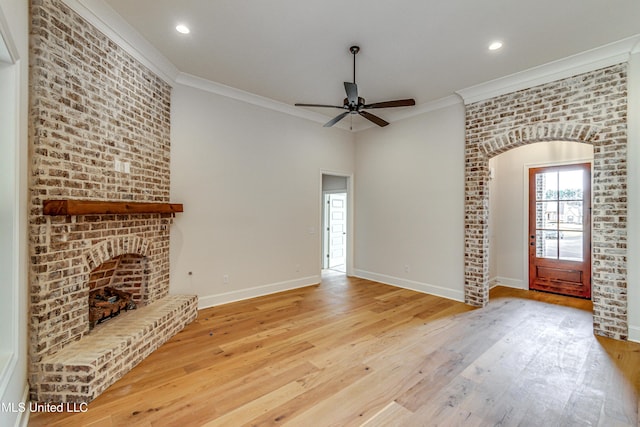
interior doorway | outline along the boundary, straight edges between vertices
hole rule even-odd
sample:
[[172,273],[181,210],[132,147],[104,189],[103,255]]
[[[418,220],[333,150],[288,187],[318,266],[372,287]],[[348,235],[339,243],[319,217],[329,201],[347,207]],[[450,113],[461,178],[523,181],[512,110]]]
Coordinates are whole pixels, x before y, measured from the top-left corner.
[[347,226],[347,193],[338,193],[328,192],[324,194],[324,219],[323,230],[324,234],[323,241],[324,269],[329,269],[344,273],[346,273],[346,248]]
[[349,176],[335,175],[322,173],[322,195],[321,208],[322,222],[321,226],[322,232],[321,265],[322,269],[344,274],[348,274],[349,262],[349,250],[350,220],[349,204],[350,196],[349,189],[350,181]]

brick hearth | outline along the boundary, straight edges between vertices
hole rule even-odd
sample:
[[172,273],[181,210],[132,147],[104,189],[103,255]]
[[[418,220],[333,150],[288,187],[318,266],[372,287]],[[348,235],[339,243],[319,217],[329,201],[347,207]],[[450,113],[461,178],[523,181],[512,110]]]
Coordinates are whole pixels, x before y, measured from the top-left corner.
[[43,358],[39,365],[41,378],[39,386],[39,400],[50,402],[88,402],[92,400],[185,326],[196,318],[197,312],[197,297],[179,295],[166,297],[151,305],[122,314],[116,318],[96,327],[92,333],[81,340],[67,346],[59,352]]

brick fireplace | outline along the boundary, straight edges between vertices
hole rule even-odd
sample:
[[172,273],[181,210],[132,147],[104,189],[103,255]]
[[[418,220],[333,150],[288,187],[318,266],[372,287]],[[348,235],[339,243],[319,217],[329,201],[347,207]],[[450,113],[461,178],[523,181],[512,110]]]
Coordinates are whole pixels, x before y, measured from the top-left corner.
[[[175,214],[170,212],[106,212],[83,214],[44,214],[43,203],[55,199],[160,204],[168,204],[170,183],[170,86],[96,29],[59,0],[32,0],[30,44],[30,134],[31,170],[29,212],[30,256],[29,381],[32,400],[43,402],[86,402],[91,400],[196,317],[197,303],[196,296],[169,295],[169,232]],[[133,293],[138,307],[90,330],[88,303],[90,288],[104,285],[107,280],[115,287]]]

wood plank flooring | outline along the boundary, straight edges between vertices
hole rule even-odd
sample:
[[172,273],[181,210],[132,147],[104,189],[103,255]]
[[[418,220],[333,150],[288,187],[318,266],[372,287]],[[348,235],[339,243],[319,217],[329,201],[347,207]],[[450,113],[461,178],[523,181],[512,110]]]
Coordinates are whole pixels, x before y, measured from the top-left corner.
[[640,345],[593,336],[590,301],[504,288],[493,289],[489,306],[478,310],[457,302],[329,272],[318,285],[199,311],[199,318],[89,404],[87,413],[65,414],[32,414],[29,426],[241,426],[245,425],[330,426],[638,426],[638,394],[640,390]]

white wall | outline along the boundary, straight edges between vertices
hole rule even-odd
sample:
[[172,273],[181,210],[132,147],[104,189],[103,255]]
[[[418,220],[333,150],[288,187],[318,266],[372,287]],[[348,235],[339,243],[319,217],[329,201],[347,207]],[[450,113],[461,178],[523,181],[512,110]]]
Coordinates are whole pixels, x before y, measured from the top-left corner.
[[203,307],[319,282],[321,243],[321,170],[337,171],[348,175],[353,173],[355,148],[352,133],[337,129],[326,129],[316,123],[265,109],[186,86],[176,85],[172,95],[171,198],[173,202],[184,203],[184,213],[177,215],[171,231],[171,292],[197,294]]
[[629,63],[629,69],[628,80],[629,84],[628,97],[628,307],[629,339],[640,343],[640,221],[637,221],[640,217],[640,46],[636,46],[637,53],[632,54]]
[[[0,220],[2,228],[0,232],[0,309],[1,313],[0,354],[0,399],[3,404],[16,409],[27,397],[26,351],[27,347],[27,249],[26,230],[27,160],[28,47],[28,3],[20,0],[0,0],[0,28],[1,38],[8,47],[1,56],[4,63],[0,65],[0,160],[0,177],[2,181],[0,188]],[[29,415],[16,411],[0,411],[0,425],[5,426],[26,424]]]
[[490,277],[501,284],[528,290],[528,257],[527,237],[528,231],[528,168],[565,163],[591,162],[593,158],[593,145],[556,141],[537,143],[513,149],[490,160],[490,167],[495,172],[490,187]]
[[374,128],[358,133],[356,137],[355,220],[355,275],[366,278],[462,301],[464,297],[464,154],[465,107],[460,103],[405,120],[396,122],[385,128]]

